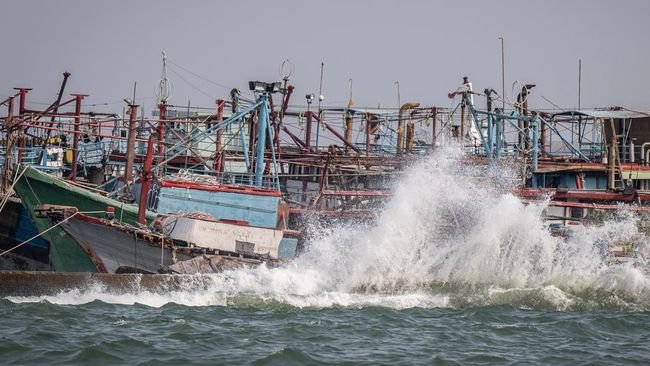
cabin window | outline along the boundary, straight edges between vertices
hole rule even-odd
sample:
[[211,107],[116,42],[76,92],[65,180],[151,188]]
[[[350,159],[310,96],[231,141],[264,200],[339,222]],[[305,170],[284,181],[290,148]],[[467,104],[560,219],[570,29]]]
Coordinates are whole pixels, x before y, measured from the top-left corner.
[[582,219],[583,215],[583,209],[581,208],[571,208],[570,215],[571,218],[574,219]]
[[236,240],[235,242],[236,244],[236,252],[241,253],[254,253],[255,243],[248,242]]
[[545,178],[546,188],[558,188],[561,184],[561,180],[560,176],[556,175],[547,175]]

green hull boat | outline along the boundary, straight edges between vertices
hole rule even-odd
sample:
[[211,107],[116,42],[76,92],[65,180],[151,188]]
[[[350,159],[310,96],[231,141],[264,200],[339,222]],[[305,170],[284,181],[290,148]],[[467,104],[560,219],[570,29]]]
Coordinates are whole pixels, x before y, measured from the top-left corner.
[[[41,217],[35,213],[35,208],[40,205],[72,206],[89,216],[103,217],[108,207],[113,207],[115,219],[131,225],[136,225],[138,208],[91,191],[74,185],[64,180],[54,177],[28,166],[19,166],[18,179],[15,183],[14,190],[26,208],[34,225],[45,240],[50,242],[50,261],[54,270],[58,272],[97,272],[97,267],[90,257],[76,241],[59,226],[52,228],[53,224],[51,217]],[[156,214],[148,211],[146,217],[148,223],[152,222]]]

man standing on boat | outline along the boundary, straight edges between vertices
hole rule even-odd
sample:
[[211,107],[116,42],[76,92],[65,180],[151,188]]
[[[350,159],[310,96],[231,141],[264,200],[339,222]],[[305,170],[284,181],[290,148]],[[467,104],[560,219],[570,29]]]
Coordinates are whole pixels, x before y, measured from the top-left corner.
[[[473,88],[468,76],[463,76],[463,85],[459,87],[456,91],[449,93],[448,96],[450,99],[454,99],[456,95],[461,95],[462,98],[466,93],[468,96],[468,98],[461,101],[462,108],[460,113],[465,113],[465,109],[464,107],[467,100],[473,108],[474,104],[473,97]],[[465,139],[469,139],[474,147],[477,147],[481,145],[481,137],[476,127],[473,117],[472,113],[470,112],[467,117],[470,126],[469,130],[464,129],[462,130],[467,131],[462,138]],[[461,118],[461,122],[465,120],[464,118]]]
[[462,95],[462,94],[467,92],[469,93],[469,97],[470,103],[474,104],[473,103],[473,88],[468,76],[464,76],[463,79],[463,85],[461,86],[455,91],[448,94],[449,99],[453,99],[456,95]]

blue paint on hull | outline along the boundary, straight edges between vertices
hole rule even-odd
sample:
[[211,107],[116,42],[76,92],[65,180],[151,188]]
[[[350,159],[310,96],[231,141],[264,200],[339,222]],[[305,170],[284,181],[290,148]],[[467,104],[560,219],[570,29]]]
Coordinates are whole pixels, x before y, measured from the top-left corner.
[[[7,250],[38,235],[38,231],[31,221],[28,213],[25,207],[18,200],[9,200],[0,214],[0,249]],[[28,258],[37,260],[46,263],[48,262],[49,242],[40,237],[37,237],[19,248],[15,249],[13,252]]]
[[291,258],[295,257],[297,253],[297,249],[298,239],[294,238],[286,238],[286,237],[281,240],[279,247],[278,254],[278,258]]
[[170,187],[163,187],[160,191],[158,212],[162,214],[197,211],[206,213],[218,219],[241,220],[246,221],[252,226],[275,228],[277,224],[278,212],[280,197],[274,196],[264,196],[239,193],[219,192]]

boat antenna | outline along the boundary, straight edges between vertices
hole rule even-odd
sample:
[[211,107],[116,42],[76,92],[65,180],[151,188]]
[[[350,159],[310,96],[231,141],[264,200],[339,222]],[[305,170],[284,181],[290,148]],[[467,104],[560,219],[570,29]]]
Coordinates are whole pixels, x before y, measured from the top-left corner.
[[322,94],[323,84],[323,78],[324,66],[324,62],[322,62],[321,65],[320,76],[319,95],[319,101],[318,105],[319,111],[319,117],[320,119],[321,107],[321,103],[324,99],[323,92]]
[[134,81],[133,94],[133,98],[131,100],[133,105],[137,104],[136,103],[136,93],[137,85],[137,81]]
[[351,78],[349,78],[349,95],[348,108],[349,108],[353,105],[352,94],[352,89],[353,79]]
[[172,83],[167,78],[166,53],[165,51],[162,51],[162,72],[160,80],[159,79],[158,86],[156,92],[157,98],[159,103],[166,102],[170,98],[172,93],[173,87]]
[[294,71],[294,64],[289,60],[291,59],[285,59],[281,64],[279,69],[279,73],[282,78],[282,80],[288,81],[290,77]]
[[581,108],[581,66],[581,59],[579,59],[578,66],[578,110],[582,109]]
[[323,92],[322,94],[323,80],[324,62],[321,63],[320,76],[319,92],[318,103],[318,118],[317,122],[316,139],[316,148],[318,148],[319,135],[320,129],[320,121],[322,117],[322,113],[321,104],[324,99]]

